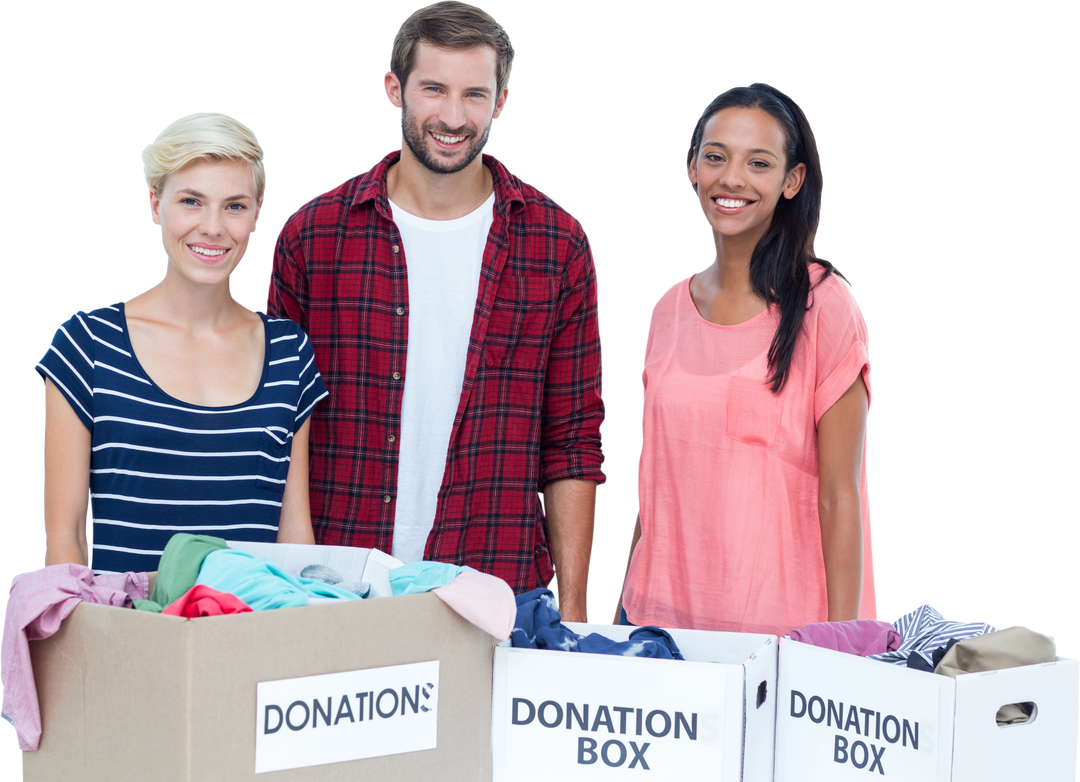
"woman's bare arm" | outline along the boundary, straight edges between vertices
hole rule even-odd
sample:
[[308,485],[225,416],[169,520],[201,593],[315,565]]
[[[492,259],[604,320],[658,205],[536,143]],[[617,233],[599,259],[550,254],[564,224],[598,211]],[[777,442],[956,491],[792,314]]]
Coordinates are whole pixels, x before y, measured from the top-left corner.
[[287,476],[276,542],[283,543],[315,544],[311,522],[308,483],[309,443],[310,417],[294,435],[292,444],[290,465]]
[[819,492],[818,509],[827,587],[829,621],[851,620],[859,617],[862,586],[863,549],[860,486],[863,446],[868,403],[866,386],[860,375],[838,401],[822,415],[818,427]]
[[44,505],[46,536],[46,565],[68,563],[89,564],[86,529],[92,437],[90,432],[52,381],[46,379],[45,488]]

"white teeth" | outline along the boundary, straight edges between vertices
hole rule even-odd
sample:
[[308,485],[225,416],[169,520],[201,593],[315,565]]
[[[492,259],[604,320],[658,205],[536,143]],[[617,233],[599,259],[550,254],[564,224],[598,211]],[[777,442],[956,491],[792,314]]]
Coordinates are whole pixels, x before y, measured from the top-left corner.
[[442,142],[442,143],[451,144],[457,143],[464,140],[465,136],[449,136],[436,133],[431,134],[438,140]]
[[213,249],[197,247],[189,244],[190,249],[191,249],[198,254],[213,257],[219,256],[225,253],[227,250],[219,249]]
[[720,198],[715,198],[715,202],[720,206],[728,208],[736,208],[744,206],[750,203],[748,200],[743,200]]

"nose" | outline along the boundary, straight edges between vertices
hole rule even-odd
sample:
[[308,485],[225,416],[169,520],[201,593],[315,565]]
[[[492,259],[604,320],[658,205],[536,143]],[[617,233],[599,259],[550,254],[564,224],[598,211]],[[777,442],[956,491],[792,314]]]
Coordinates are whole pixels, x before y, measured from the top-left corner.
[[222,216],[219,210],[210,208],[205,211],[201,223],[201,232],[208,236],[217,236],[223,233],[223,223]]
[[466,119],[464,102],[460,98],[452,97],[443,102],[442,109],[440,113],[440,119],[445,126],[450,129],[457,130],[463,128],[466,123]]
[[731,163],[726,166],[720,179],[721,184],[731,190],[737,190],[742,188],[746,185],[745,177],[745,173],[742,167],[733,163]]

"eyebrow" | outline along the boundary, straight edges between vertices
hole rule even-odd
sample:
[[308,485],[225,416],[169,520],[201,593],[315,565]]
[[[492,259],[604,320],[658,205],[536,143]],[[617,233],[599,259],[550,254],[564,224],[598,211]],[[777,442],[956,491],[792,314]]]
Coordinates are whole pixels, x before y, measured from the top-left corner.
[[[769,150],[759,148],[748,150],[752,154],[766,154],[778,160],[779,159],[777,155]],[[711,146],[715,146],[726,150],[728,149],[725,144],[718,142],[707,142],[703,145],[704,147]]]
[[[177,191],[180,194],[188,194],[200,198],[206,198],[208,197],[196,190],[188,188]],[[251,196],[244,194],[230,196],[224,200],[228,201],[247,200],[251,200]]]
[[[447,85],[441,82],[429,79],[427,80],[419,80],[416,82],[416,86],[421,87],[432,86],[446,89]],[[464,92],[481,92],[487,94],[494,92],[490,86],[475,86],[465,88]]]

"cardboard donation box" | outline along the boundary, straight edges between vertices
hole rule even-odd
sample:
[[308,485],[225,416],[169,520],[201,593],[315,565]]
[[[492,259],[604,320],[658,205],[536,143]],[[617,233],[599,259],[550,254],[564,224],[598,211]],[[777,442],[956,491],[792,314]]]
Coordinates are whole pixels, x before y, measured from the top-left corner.
[[493,638],[457,615],[432,593],[358,601],[350,601],[191,620],[93,604],[79,604],[54,637],[30,644],[43,721],[40,750],[24,754],[24,780],[152,779],[156,782],[200,780],[400,780],[404,779],[481,780],[490,778],[490,693]]
[[[495,648],[492,719],[493,779],[497,782],[512,782],[616,779],[645,770],[649,780],[702,780],[764,782],[772,780],[776,705],[777,643],[775,636],[669,630],[687,660],[683,661],[513,648],[506,641]],[[626,641],[633,627],[567,624],[581,635],[597,632],[617,641]]]
[[[776,782],[832,782],[882,778],[899,782],[986,782],[990,780],[1037,780],[1041,782],[1071,782],[1075,781],[1080,667],[1077,660],[1058,658],[1056,662],[950,677],[894,665],[781,639],[776,747]],[[1034,703],[1031,718],[1023,724],[999,725],[996,718],[1000,707],[1016,703]]]

